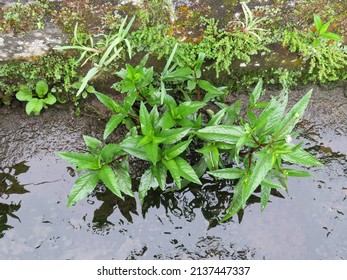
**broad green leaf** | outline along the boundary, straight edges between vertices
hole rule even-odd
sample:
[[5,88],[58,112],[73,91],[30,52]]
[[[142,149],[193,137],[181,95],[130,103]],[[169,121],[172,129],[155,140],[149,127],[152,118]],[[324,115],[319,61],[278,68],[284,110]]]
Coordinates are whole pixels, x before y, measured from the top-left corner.
[[322,37],[336,41],[343,41],[343,38],[337,34],[330,32],[326,32],[328,33],[325,33],[321,35]]
[[321,19],[318,15],[314,14],[314,23],[317,30],[318,31],[320,30],[323,24],[322,20]]
[[283,160],[291,163],[303,165],[308,166],[323,166],[323,164],[317,160],[314,156],[307,152],[302,149],[299,149],[286,154],[281,155],[281,156]]
[[69,198],[68,196],[67,206],[70,206],[84,199],[90,195],[99,181],[99,171],[90,171],[80,176],[75,182],[70,193]]
[[101,148],[103,142],[93,137],[85,135],[83,135],[83,138],[86,145],[92,154],[93,153],[98,149]]
[[41,99],[33,98],[27,103],[26,108],[26,112],[29,116],[32,113],[34,113],[34,115],[39,115],[44,105],[43,101]]
[[180,176],[188,180],[197,184],[202,184],[197,175],[192,167],[187,161],[180,157],[177,157],[174,159],[179,170]]
[[126,138],[119,144],[125,152],[132,156],[136,157],[143,160],[148,161],[149,159],[147,156],[147,155],[146,151],[144,147],[139,147],[137,146],[142,137],[137,135],[135,136],[131,136]]
[[40,98],[42,98],[47,94],[48,90],[48,86],[46,82],[42,80],[38,82],[35,87],[35,90],[37,94]]
[[272,168],[272,154],[270,150],[269,149],[265,149],[260,153],[258,153],[258,158],[255,166],[252,170],[251,168],[251,173],[248,180],[244,182],[245,184],[242,191],[242,205],[245,206],[248,199],[252,194],[255,190],[261,183]]
[[270,187],[263,184],[261,186],[261,210],[262,212],[265,208],[269,200],[270,195],[271,191],[271,188]]
[[123,198],[119,189],[117,185],[117,178],[114,171],[110,166],[106,165],[104,165],[100,170],[99,174],[98,175],[99,179],[103,182],[108,189],[117,196],[121,198]]
[[309,172],[300,170],[288,169],[283,169],[283,174],[287,177],[310,177],[312,176]]
[[319,31],[319,35],[321,35],[321,36],[325,34],[329,27],[330,23],[331,22],[326,22],[328,23],[323,24],[319,30],[317,31]]
[[131,91],[133,92],[129,92],[126,96],[123,103],[123,108],[125,111],[126,112],[130,111],[130,110],[134,104],[138,96],[138,93],[135,91]]
[[238,212],[243,206],[242,194],[243,188],[243,183],[246,178],[241,178],[235,186],[234,189],[232,201],[230,205],[226,211],[226,215],[221,219],[221,222],[225,222],[228,220]]
[[167,111],[167,113],[166,111],[161,119],[161,124],[163,129],[169,129],[175,126],[176,124],[176,122],[172,117],[169,111]]
[[120,145],[112,143],[108,144],[102,148],[101,153],[101,157],[104,163],[110,163],[113,161],[115,157],[124,154]]
[[273,133],[281,121],[288,101],[288,95],[284,95],[278,99],[272,98],[267,107],[265,110],[272,110],[272,108],[276,108],[272,111],[272,114],[268,117],[268,121],[267,121],[263,130],[263,133],[266,135]]
[[269,188],[272,188],[280,190],[285,190],[287,189],[283,186],[275,182],[271,179],[269,177],[271,176],[267,176],[261,183],[262,186],[265,186]]
[[195,80],[188,80],[187,85],[188,90],[191,91],[195,90],[196,88],[197,83],[196,82]]
[[219,125],[223,118],[225,114],[226,110],[225,108],[221,110],[217,113],[213,115],[209,121],[206,126],[215,126]]
[[118,103],[108,96],[104,94],[98,92],[94,92],[94,93],[100,102],[104,105],[111,110],[116,113],[119,113],[120,111],[120,105]]
[[165,129],[160,132],[157,136],[158,137],[166,139],[164,142],[163,140],[163,144],[174,144],[179,141],[180,141],[190,132],[190,128],[176,128],[172,129]]
[[153,143],[149,143],[144,146],[147,156],[147,158],[151,161],[153,165],[156,165],[158,161],[159,161],[161,156],[160,154],[160,150],[158,144],[151,142]]
[[139,113],[140,120],[141,130],[144,135],[150,135],[154,130],[153,125],[151,121],[151,117],[148,111],[143,102],[141,102],[140,109],[140,115]]
[[152,142],[153,142],[153,135],[147,135],[145,136],[141,136],[141,137],[140,141],[139,141],[137,146],[140,147],[144,146]]
[[226,169],[221,169],[212,171],[208,171],[209,174],[216,177],[226,179],[233,180],[238,179],[244,176],[245,176],[245,171],[241,169],[237,168],[224,168]]
[[291,134],[292,131],[295,126],[299,121],[303,115],[308,104],[312,93],[312,90],[311,90],[297,102],[287,114],[280,123],[274,133],[277,137],[283,138],[287,135]]
[[264,80],[260,79],[257,84],[250,96],[250,106],[253,107],[255,106],[258,101],[260,96],[262,92],[263,85],[263,81]]
[[23,89],[19,90],[16,94],[16,98],[20,101],[29,101],[33,98],[32,96],[32,92],[26,89]]
[[218,125],[220,126],[211,126],[201,129],[196,132],[197,136],[202,139],[212,141],[222,142],[230,144],[236,144],[239,138],[243,136],[245,132],[244,132],[242,128],[238,126]]
[[181,118],[185,118],[190,115],[197,112],[198,110],[206,105],[206,103],[197,101],[188,101],[182,103],[177,107],[178,113]]
[[160,162],[156,165],[152,165],[151,169],[152,171],[152,173],[157,180],[160,187],[164,192],[167,178],[167,170],[165,166]]
[[43,98],[44,103],[49,104],[47,105],[52,105],[56,103],[57,99],[56,98],[52,93],[48,93],[47,97],[44,99]]
[[77,167],[76,171],[85,170],[96,170],[101,168],[98,157],[88,154],[84,153],[64,152],[57,152],[56,154],[61,158],[67,162]]
[[177,165],[175,160],[173,159],[166,161],[164,158],[162,161],[165,166],[169,171],[172,177],[176,184],[178,189],[181,189],[181,176],[179,167]]
[[130,176],[129,172],[130,168],[129,167],[129,163],[128,159],[124,159],[126,160],[122,160],[122,162],[118,164],[116,164],[116,168],[117,172],[115,173],[118,187],[121,192],[129,196],[134,197],[134,193],[132,189],[131,177]]
[[126,116],[125,114],[121,113],[115,115],[114,116],[113,114],[107,123],[105,127],[103,138],[106,139],[107,139],[109,135],[113,132],[124,119]]
[[163,156],[168,160],[172,159],[176,157],[185,151],[186,151],[190,144],[192,140],[193,139],[189,139],[189,140],[184,141],[177,144],[169,148],[164,150]]
[[217,88],[212,85],[207,81],[203,80],[199,80],[198,83],[199,86],[207,92],[203,100],[205,102],[211,101],[213,99],[217,97],[224,96],[225,94],[225,92],[224,91],[219,88]]
[[115,174],[117,178],[117,185],[121,192],[129,196],[134,197],[134,194],[132,190],[132,183],[131,178],[129,172],[130,168],[128,159],[124,159],[126,160],[122,160],[117,166],[117,171]]
[[183,67],[185,68],[179,68],[169,73],[164,77],[163,81],[184,81],[189,79],[193,73],[192,69],[188,67]]
[[150,189],[155,189],[159,186],[158,182],[153,174],[151,169],[149,169],[145,171],[141,178],[139,188],[138,190],[139,198],[142,205],[144,201],[144,199]]
[[216,144],[214,143],[208,143],[206,146],[201,149],[195,151],[203,154],[203,158],[209,170],[214,170],[218,168],[219,166],[219,156],[220,158],[219,150]]

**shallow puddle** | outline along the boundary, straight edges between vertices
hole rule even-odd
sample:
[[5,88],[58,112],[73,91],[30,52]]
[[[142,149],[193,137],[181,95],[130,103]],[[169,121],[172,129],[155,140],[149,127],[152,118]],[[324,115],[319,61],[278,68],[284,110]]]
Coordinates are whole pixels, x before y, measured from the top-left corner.
[[[55,151],[79,151],[83,149],[82,134],[100,136],[100,122],[89,117],[76,118],[69,110],[50,109],[38,117],[27,117],[21,108],[9,114],[0,114],[0,259],[232,259],[347,259],[347,253],[347,174],[346,144],[347,136],[347,101],[341,89],[322,91],[316,88],[309,107],[300,126],[306,149],[318,156],[326,165],[321,168],[311,168],[312,178],[291,179],[288,186],[289,194],[273,195],[265,211],[261,214],[257,196],[253,196],[252,201],[239,216],[224,224],[218,224],[214,221],[230,200],[233,187],[226,183],[216,183],[206,177],[204,187],[194,187],[178,193],[151,192],[142,210],[137,199],[119,200],[101,187],[88,199],[72,207],[66,208],[67,196],[76,178],[66,164],[54,155]],[[306,91],[289,94],[293,104]]]

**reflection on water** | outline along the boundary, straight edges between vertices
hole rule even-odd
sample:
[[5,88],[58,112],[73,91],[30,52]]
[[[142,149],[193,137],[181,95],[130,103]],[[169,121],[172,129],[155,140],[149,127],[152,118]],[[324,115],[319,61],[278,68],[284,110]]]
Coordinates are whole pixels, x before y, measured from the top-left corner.
[[29,168],[23,161],[13,166],[9,167],[0,168],[0,196],[1,200],[0,205],[0,240],[4,235],[4,231],[13,228],[12,226],[8,224],[8,218],[10,217],[16,219],[20,222],[20,218],[13,213],[17,212],[21,206],[21,202],[16,203],[12,202],[8,203],[4,203],[3,201],[7,201],[12,194],[23,194],[29,192],[29,191],[25,189],[23,185],[19,183],[17,177],[19,174],[27,172]]

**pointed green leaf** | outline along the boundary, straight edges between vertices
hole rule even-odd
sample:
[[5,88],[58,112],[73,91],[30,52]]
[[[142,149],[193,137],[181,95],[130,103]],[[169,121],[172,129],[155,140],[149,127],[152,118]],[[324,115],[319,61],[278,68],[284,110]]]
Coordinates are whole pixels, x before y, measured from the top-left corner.
[[169,73],[164,77],[163,81],[183,81],[188,80],[193,73],[192,69],[188,67],[183,67],[185,68],[179,68]]
[[67,201],[67,206],[70,206],[84,199],[90,195],[99,181],[99,171],[91,171],[82,175],[78,178],[73,186]]
[[227,179],[232,180],[238,179],[244,176],[245,175],[245,171],[241,169],[237,168],[224,168],[226,169],[221,169],[212,171],[208,171],[209,174],[219,178]]
[[163,159],[162,161],[165,166],[169,171],[172,177],[176,184],[178,189],[181,189],[181,176],[179,167],[177,165],[175,160],[173,159],[167,161]]
[[226,211],[226,215],[221,219],[221,222],[225,222],[228,220],[238,212],[243,206],[242,195],[243,183],[245,179],[245,178],[241,179],[240,179],[234,188],[234,191],[232,201],[230,205]]
[[67,162],[77,167],[76,171],[85,170],[96,170],[100,168],[98,157],[88,154],[83,153],[65,152],[57,152],[56,154],[61,158]]
[[149,135],[154,132],[152,131],[154,130],[150,115],[148,111],[143,102],[141,102],[140,109],[140,118],[141,130],[144,135]]
[[125,152],[132,156],[136,157],[140,159],[148,161],[149,159],[147,156],[147,155],[146,151],[144,147],[138,147],[138,143],[141,139],[143,137],[135,135],[137,136],[132,136],[128,137],[125,139],[119,144]]
[[318,15],[314,14],[314,23],[317,30],[318,31],[320,30],[323,24],[322,20],[321,19]]
[[190,181],[200,185],[202,184],[197,175],[192,167],[187,161],[180,157],[177,157],[174,159],[179,170],[180,176]]
[[277,127],[277,128],[274,133],[275,133],[276,137],[284,138],[285,137],[290,134],[295,126],[299,121],[303,115],[308,104],[312,93],[312,90],[311,90],[297,102],[287,114]]
[[198,110],[206,105],[206,103],[197,101],[188,101],[182,103],[177,107],[178,113],[181,118],[185,118],[190,115],[197,112]]
[[131,178],[129,172],[130,168],[128,159],[127,158],[123,160],[117,166],[117,172],[114,174],[116,175],[117,185],[121,192],[129,196],[134,197],[134,194],[132,190],[132,183]]
[[144,199],[150,189],[155,189],[159,186],[158,182],[153,174],[151,169],[149,169],[145,171],[141,178],[139,187],[138,191],[139,197],[141,204],[143,204]]
[[156,164],[160,159],[159,149],[158,144],[151,142],[153,143],[149,143],[144,146],[147,156],[147,158],[151,161],[153,165],[157,165]]
[[167,170],[165,166],[164,166],[161,162],[156,165],[152,165],[151,169],[152,171],[153,176],[156,178],[161,189],[164,191],[165,189],[167,177]]
[[252,107],[257,103],[262,92],[263,85],[263,81],[264,80],[260,79],[257,84],[250,96],[250,106]]
[[251,173],[249,178],[248,181],[243,182],[245,183],[245,184],[242,191],[242,205],[245,206],[248,199],[252,194],[255,190],[261,183],[264,179],[272,167],[272,154],[270,150],[266,149],[265,149],[260,153],[258,153],[258,159],[254,168],[255,169],[251,169]]
[[105,185],[109,190],[117,196],[121,198],[122,198],[121,192],[120,191],[117,185],[117,179],[115,173],[111,167],[107,165],[104,165],[100,170],[98,177]]
[[184,141],[173,146],[167,149],[165,149],[163,156],[168,160],[172,159],[176,157],[185,151],[186,151],[190,144],[192,140],[193,139],[189,139],[189,140]]
[[114,116],[113,114],[107,123],[105,127],[103,138],[106,139],[107,139],[109,135],[113,132],[124,119],[126,116],[125,114],[121,113],[115,115]]
[[217,113],[213,115],[209,121],[206,126],[215,126],[219,125],[223,118],[225,114],[226,110],[226,108],[225,108],[221,110]]
[[211,126],[201,129],[196,133],[199,138],[206,140],[213,141],[222,142],[230,144],[236,144],[239,138],[243,136],[245,132],[244,132],[242,128],[238,126],[234,126],[220,125],[218,126]]
[[307,152],[302,149],[297,149],[297,150],[290,152],[291,153],[281,155],[281,156],[283,160],[291,163],[303,165],[308,166],[323,166],[323,164],[317,160],[314,156]]
[[104,163],[111,163],[117,155],[118,156],[123,155],[124,153],[120,145],[112,143],[108,144],[102,148],[101,153],[101,157]]
[[321,35],[322,37],[336,41],[343,41],[343,39],[340,35],[330,32],[326,32],[328,33],[325,33]]
[[118,103],[108,96],[104,94],[98,92],[94,92],[94,93],[99,101],[104,105],[111,110],[116,113],[119,113],[120,111],[120,105]]
[[319,31],[319,35],[321,35],[321,36],[325,34],[329,27],[330,23],[331,22],[326,22],[328,23],[323,24],[319,30],[317,31]]
[[287,177],[312,177],[312,176],[309,172],[301,170],[287,169],[283,169],[283,174]]
[[157,136],[158,137],[166,139],[166,140],[161,143],[166,144],[174,144],[179,141],[180,141],[190,132],[190,128],[176,128],[172,129],[166,129],[161,131]]
[[265,208],[269,200],[270,195],[271,191],[271,188],[267,186],[262,184],[261,187],[261,210],[262,212]]
[[176,122],[172,117],[169,111],[167,111],[167,113],[166,111],[161,119],[161,124],[163,129],[169,129],[175,126],[176,124]]
[[85,135],[83,135],[83,138],[85,143],[89,150],[93,153],[102,146],[102,142],[99,140],[93,137]]

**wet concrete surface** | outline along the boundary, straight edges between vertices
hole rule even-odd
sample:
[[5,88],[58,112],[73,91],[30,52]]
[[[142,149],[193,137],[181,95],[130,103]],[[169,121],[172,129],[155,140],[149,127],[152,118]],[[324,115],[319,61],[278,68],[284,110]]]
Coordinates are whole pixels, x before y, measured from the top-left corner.
[[[84,149],[82,138],[83,134],[98,136],[102,134],[102,126],[98,120],[89,116],[75,117],[72,111],[54,106],[38,117],[27,117],[22,107],[5,114],[5,108],[0,108],[0,259],[215,259],[347,259],[347,157],[347,99],[340,88],[324,91],[314,86],[314,94],[303,120],[299,126],[306,149],[317,156],[326,166],[308,169],[314,175],[310,178],[289,179],[289,193],[282,193],[283,197],[273,195],[265,211],[261,214],[257,196],[252,197],[253,203],[245,208],[241,221],[236,217],[224,224],[212,223],[230,199],[232,186],[205,180],[203,187],[194,187],[178,193],[161,194],[152,191],[142,210],[138,200],[128,199],[122,202],[101,187],[87,199],[72,207],[66,208],[67,197],[76,178],[71,175],[67,164],[55,156],[55,151],[80,151]],[[290,93],[290,99],[293,105],[309,88]]]

